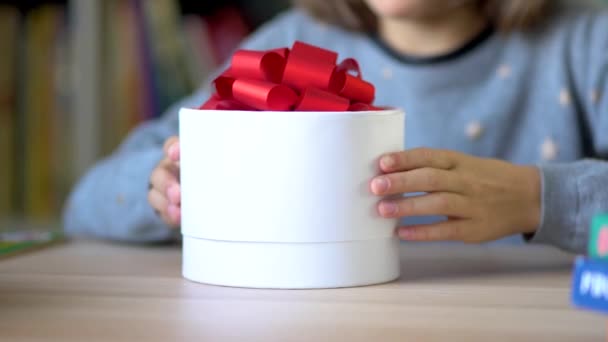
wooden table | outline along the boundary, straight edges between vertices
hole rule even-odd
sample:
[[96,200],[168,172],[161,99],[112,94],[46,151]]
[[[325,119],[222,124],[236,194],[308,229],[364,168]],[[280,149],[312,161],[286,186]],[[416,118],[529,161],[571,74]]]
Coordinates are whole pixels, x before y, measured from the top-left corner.
[[0,261],[0,340],[115,341],[180,341],[184,340],[211,341],[434,341],[543,341],[597,341],[605,339],[606,319],[600,315],[571,308],[569,293],[572,257],[547,247],[518,246],[404,245],[402,249],[402,276],[399,281],[383,285],[358,288],[325,290],[255,290],[202,285],[184,280],[180,274],[180,250],[178,246],[139,247],[81,241],[14,257]]

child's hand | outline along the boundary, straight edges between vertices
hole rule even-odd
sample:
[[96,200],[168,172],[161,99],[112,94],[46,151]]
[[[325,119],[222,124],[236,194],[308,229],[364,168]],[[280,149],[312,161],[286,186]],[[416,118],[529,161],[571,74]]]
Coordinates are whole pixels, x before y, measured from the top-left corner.
[[512,234],[534,232],[540,221],[540,174],[536,167],[520,166],[497,160],[475,157],[452,151],[420,148],[386,155],[379,160],[380,168],[385,174],[373,179],[370,186],[373,193],[377,195],[389,195],[416,192],[425,192],[426,194],[416,197],[385,199],[378,204],[378,212],[385,217],[393,217],[439,215],[447,216],[449,220],[434,224],[400,227],[398,233],[402,239],[420,241],[455,240],[467,242],[482,242],[498,239]]
[[170,226],[174,228],[179,227],[181,220],[181,192],[179,180],[180,155],[179,140],[178,136],[167,139],[164,145],[164,150],[165,156],[153,171],[150,177],[150,183],[148,195],[148,201],[162,219]]

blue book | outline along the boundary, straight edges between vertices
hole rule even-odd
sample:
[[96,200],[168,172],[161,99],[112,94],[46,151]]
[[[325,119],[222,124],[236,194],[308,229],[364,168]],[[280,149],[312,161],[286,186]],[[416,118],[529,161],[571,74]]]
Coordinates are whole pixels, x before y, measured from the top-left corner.
[[590,259],[578,256],[575,261],[572,288],[572,300],[573,304],[581,308],[608,313],[608,261],[604,260]]

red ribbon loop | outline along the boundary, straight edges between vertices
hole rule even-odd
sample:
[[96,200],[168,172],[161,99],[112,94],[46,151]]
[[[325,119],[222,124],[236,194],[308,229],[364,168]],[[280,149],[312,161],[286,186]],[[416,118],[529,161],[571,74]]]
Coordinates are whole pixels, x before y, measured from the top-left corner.
[[232,91],[234,99],[254,108],[264,110],[285,111],[290,109],[298,99],[297,95],[293,90],[286,86],[263,81],[251,80],[244,80],[236,79],[233,84]]
[[342,71],[348,72],[350,71],[354,72],[356,77],[361,78],[361,74],[358,62],[354,59],[352,58],[348,58],[343,61],[337,66],[337,70]]
[[299,91],[301,91],[308,87],[316,87],[324,90],[328,90],[334,73],[335,66],[331,64],[316,63],[302,58],[294,58],[293,51],[287,61],[283,77],[283,83],[293,87]]
[[275,83],[281,83],[282,74],[284,69],[285,59],[278,53],[272,51],[266,52],[246,50],[238,50],[232,57],[230,73],[241,78],[246,78],[266,80]]
[[297,111],[317,111],[320,106],[325,111],[348,111],[350,103],[348,99],[336,95],[316,88],[306,88],[303,93],[295,109]]
[[200,109],[262,110],[285,111],[289,110],[306,111],[340,111],[373,110],[379,109],[371,105],[374,99],[374,86],[361,78],[359,66],[356,60],[349,57],[336,66],[338,53],[301,42],[296,41],[291,50],[283,48],[266,51],[240,50],[233,55],[230,68],[214,81],[216,92]]
[[342,77],[343,81],[339,89],[338,93],[342,96],[348,98],[367,104],[371,104],[374,99],[374,86],[368,82],[364,80],[342,72]]

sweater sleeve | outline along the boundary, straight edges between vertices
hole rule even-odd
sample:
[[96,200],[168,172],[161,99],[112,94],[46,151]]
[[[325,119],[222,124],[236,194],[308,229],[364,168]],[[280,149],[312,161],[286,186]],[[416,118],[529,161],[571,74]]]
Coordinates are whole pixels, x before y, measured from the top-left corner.
[[[163,156],[162,148],[165,140],[170,136],[178,134],[178,112],[181,107],[198,107],[210,96],[208,81],[207,86],[202,88],[194,94],[173,106],[159,119],[143,123],[130,133],[118,149],[95,165],[81,178],[72,191],[64,207],[63,222],[66,233],[70,235],[81,235],[128,242],[150,242],[171,240],[177,237],[179,232],[169,229],[154,212],[147,202],[148,182],[150,174]],[[296,31],[304,19],[303,15],[296,11],[291,11],[279,16],[259,29],[242,44],[241,48],[250,49],[267,49],[290,45],[296,37]]]
[[542,215],[541,224],[530,241],[551,244],[566,250],[579,253],[585,253],[590,223],[593,216],[602,213],[608,213],[608,37],[608,11],[604,10],[597,13],[591,14],[574,30],[571,56],[574,86],[577,91],[577,97],[581,131],[581,140],[585,149],[585,159],[570,163],[541,165],[542,193]]
[[147,202],[147,188],[149,176],[163,156],[162,146],[166,138],[177,134],[177,112],[181,106],[195,106],[201,103],[209,92],[204,89],[175,105],[161,119],[145,122],[132,131],[114,153],[99,162],[84,175],[76,185],[69,197],[64,208],[64,230],[70,235],[84,235],[93,237],[131,242],[149,242],[174,239],[176,232],[170,230],[154,212]]

